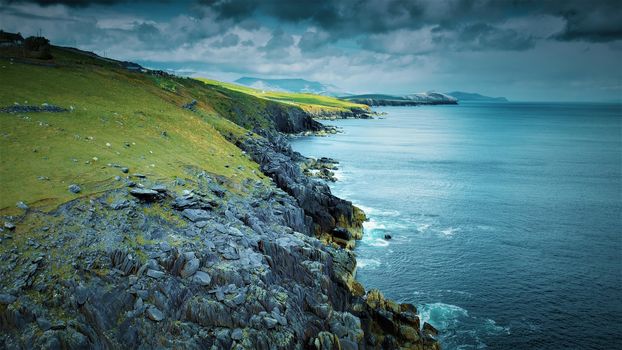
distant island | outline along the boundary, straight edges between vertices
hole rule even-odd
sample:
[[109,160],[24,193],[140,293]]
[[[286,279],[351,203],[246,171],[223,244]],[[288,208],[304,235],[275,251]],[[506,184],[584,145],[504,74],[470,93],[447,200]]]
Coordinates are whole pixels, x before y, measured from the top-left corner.
[[507,98],[503,97],[491,97],[483,95],[476,93],[463,92],[459,91],[455,91],[453,92],[449,92],[445,94],[453,97],[460,101],[476,101],[499,102],[509,102]]
[[340,99],[355,103],[364,104],[370,106],[406,106],[429,105],[452,104],[457,104],[459,100],[454,97],[449,95],[435,92],[427,92],[423,93],[416,93],[405,95],[368,94],[345,96],[340,97]]

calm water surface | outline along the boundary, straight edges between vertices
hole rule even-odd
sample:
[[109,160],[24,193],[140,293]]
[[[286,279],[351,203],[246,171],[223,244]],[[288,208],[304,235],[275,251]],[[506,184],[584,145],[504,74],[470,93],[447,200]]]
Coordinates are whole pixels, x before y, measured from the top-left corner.
[[[445,349],[622,349],[622,106],[602,104],[490,103],[466,103],[458,106],[392,107],[377,109],[387,113],[386,119],[337,121],[328,123],[343,128],[343,134],[326,137],[297,138],[292,141],[293,148],[307,156],[329,156],[340,161],[339,181],[331,186],[336,194],[353,202],[365,210],[370,219],[365,225],[365,236],[356,249],[358,260],[358,279],[368,288],[380,288],[389,298],[417,304],[421,318],[442,330],[442,344]],[[393,236],[392,240],[383,240],[385,233]]]

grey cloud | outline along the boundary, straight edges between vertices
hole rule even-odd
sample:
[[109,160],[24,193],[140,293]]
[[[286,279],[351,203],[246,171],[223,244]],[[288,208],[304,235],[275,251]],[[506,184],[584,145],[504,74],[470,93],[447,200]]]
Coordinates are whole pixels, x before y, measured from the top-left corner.
[[306,31],[301,37],[300,42],[299,40],[298,47],[304,52],[311,52],[317,50],[329,42],[330,38],[328,33],[324,32],[310,31]]
[[294,43],[293,37],[289,34],[285,33],[280,27],[272,33],[272,37],[265,45],[260,48],[260,50],[266,53],[266,57],[273,58],[283,57],[288,56],[287,49],[293,45]]
[[535,38],[520,33],[511,29],[501,29],[485,23],[476,23],[467,25],[459,29],[456,44],[459,46],[476,50],[502,50],[519,51],[532,48],[535,44]]
[[239,36],[233,33],[228,33],[219,40],[213,43],[212,46],[216,48],[225,48],[235,46],[238,44],[240,40]]
[[144,42],[150,43],[159,40],[161,36],[160,30],[152,24],[142,22],[144,23],[137,23],[133,30],[137,35],[138,39]]

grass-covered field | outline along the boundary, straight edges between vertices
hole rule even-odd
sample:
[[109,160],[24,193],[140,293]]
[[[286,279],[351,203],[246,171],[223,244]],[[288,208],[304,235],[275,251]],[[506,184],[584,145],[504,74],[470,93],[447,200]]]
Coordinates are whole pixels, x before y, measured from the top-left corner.
[[242,92],[254,96],[265,99],[296,105],[309,112],[314,113],[322,110],[341,111],[349,110],[353,108],[365,109],[369,108],[365,105],[359,104],[327,96],[302,93],[294,93],[274,91],[264,91],[236,84],[222,82],[204,78],[196,78],[209,85],[224,87],[230,90]]
[[[75,197],[123,186],[122,182],[113,180],[116,175],[125,176],[119,169],[108,165],[115,164],[130,168],[129,173],[141,173],[163,182],[185,177],[187,167],[196,167],[237,181],[246,178],[261,179],[257,165],[223,137],[220,133],[243,134],[245,130],[223,117],[216,111],[225,108],[232,102],[219,93],[205,89],[200,96],[193,86],[196,82],[189,80],[186,87],[175,78],[167,81],[143,74],[129,72],[112,64],[62,50],[54,49],[56,67],[43,66],[13,62],[7,59],[0,59],[0,106],[53,104],[71,110],[59,113],[0,113],[0,210],[9,213],[15,209],[16,202],[23,201],[32,206],[51,207]],[[195,113],[180,107],[194,98],[200,99]],[[68,186],[73,183],[80,185],[83,191],[77,195],[68,191]]]

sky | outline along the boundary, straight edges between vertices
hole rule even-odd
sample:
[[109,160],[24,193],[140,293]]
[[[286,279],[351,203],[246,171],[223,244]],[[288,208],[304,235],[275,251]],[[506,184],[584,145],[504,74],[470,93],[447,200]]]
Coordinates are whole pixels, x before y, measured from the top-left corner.
[[622,101],[622,0],[410,0],[267,0],[263,1],[241,0],[135,1],[121,0],[0,0],[0,29],[35,36],[39,31],[56,45],[73,46],[112,58],[137,62],[149,68],[170,70],[180,75],[208,77],[230,82],[242,76],[269,78],[301,78],[333,85],[346,92],[400,94],[429,91],[445,92],[458,91],[476,92],[491,96],[503,96],[516,101]]

